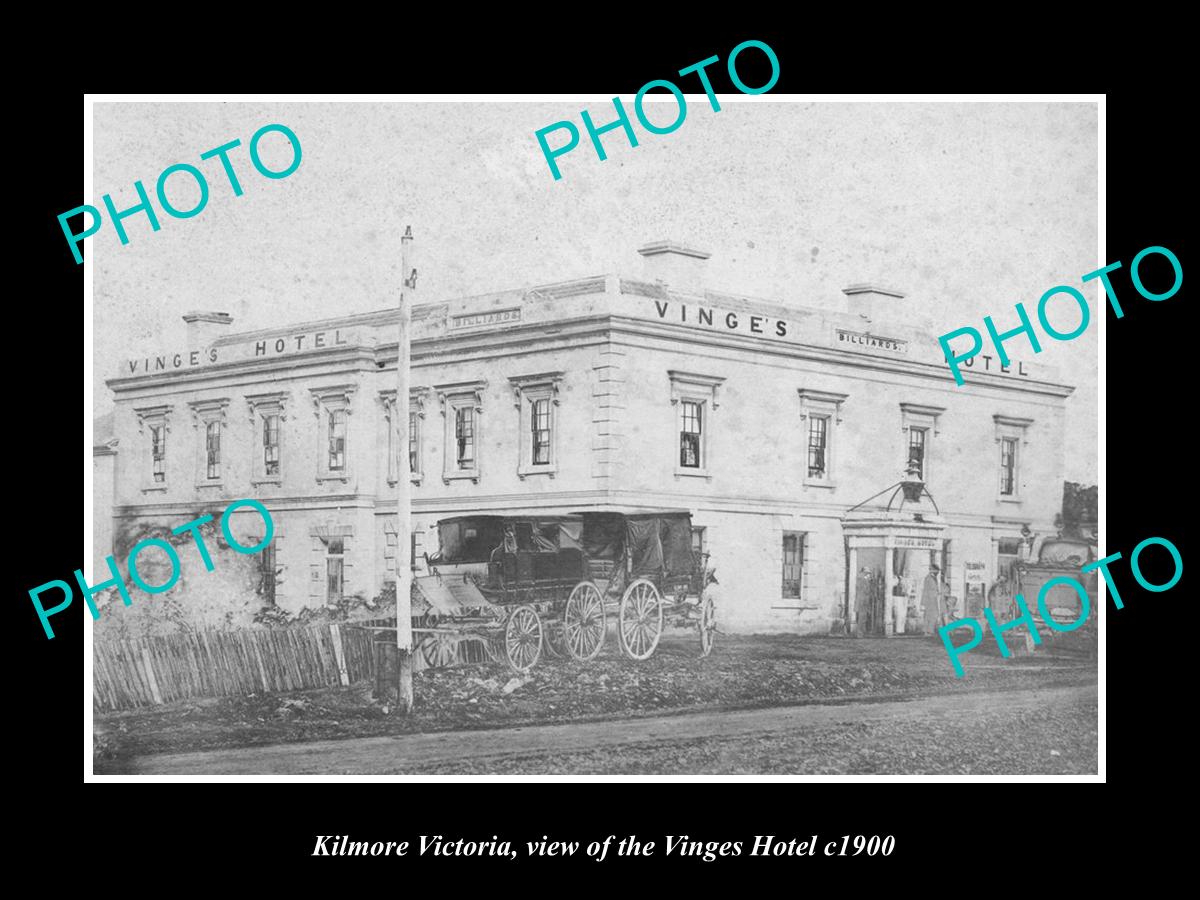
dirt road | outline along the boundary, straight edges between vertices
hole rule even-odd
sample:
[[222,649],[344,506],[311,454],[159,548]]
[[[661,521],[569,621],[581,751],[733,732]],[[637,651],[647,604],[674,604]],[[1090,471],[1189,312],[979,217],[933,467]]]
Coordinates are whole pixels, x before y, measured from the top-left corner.
[[867,702],[701,713],[589,723],[403,735],[146,756],[130,760],[126,772],[149,775],[249,774],[652,773],[810,773],[817,772],[934,773],[1094,773],[1096,769],[1096,685],[941,696],[901,702]]

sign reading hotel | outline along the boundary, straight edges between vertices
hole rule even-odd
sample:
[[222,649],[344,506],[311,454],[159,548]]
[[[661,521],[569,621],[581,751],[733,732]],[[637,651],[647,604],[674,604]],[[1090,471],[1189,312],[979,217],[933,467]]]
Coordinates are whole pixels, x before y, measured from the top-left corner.
[[228,344],[214,345],[204,349],[126,360],[120,372],[124,376],[138,375],[192,368],[224,362],[252,360],[258,358],[268,358],[320,350],[332,349],[359,341],[354,330],[342,328],[308,332]]

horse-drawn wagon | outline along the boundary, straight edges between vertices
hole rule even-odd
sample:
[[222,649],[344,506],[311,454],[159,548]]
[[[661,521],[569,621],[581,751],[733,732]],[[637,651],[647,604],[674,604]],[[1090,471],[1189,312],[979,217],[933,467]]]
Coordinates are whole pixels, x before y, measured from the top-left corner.
[[514,670],[526,672],[536,664],[544,647],[584,662],[596,658],[604,644],[610,623],[615,622],[618,645],[630,659],[647,660],[655,651],[666,624],[697,629],[702,657],[711,653],[716,627],[714,604],[704,590],[713,579],[705,554],[693,552],[690,516],[686,511],[628,512],[599,511],[552,515],[454,517],[438,522],[440,552],[428,558],[429,574],[415,578],[413,627],[428,663],[443,664],[460,640],[482,640],[499,651]]

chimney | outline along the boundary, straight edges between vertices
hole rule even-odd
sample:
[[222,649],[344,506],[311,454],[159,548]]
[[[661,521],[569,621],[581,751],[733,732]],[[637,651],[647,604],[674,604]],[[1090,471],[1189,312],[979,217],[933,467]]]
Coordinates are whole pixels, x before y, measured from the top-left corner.
[[844,288],[843,292],[847,297],[847,309],[850,313],[860,315],[870,321],[877,321],[898,317],[901,307],[900,301],[906,296],[900,291],[872,284],[856,284]]
[[644,259],[644,273],[648,280],[664,284],[674,289],[704,292],[704,261],[711,256],[710,252],[688,248],[671,241],[656,241],[648,244],[638,250]]
[[183,315],[187,330],[187,349],[192,350],[204,349],[209,346],[220,337],[227,333],[233,320],[229,314],[222,312],[207,312],[193,311]]

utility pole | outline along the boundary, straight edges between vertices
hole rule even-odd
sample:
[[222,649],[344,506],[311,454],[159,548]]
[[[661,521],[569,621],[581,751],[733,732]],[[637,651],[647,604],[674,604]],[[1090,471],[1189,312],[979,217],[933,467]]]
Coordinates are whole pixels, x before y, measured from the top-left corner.
[[415,292],[416,271],[413,267],[412,236],[411,226],[407,226],[400,243],[402,281],[399,299],[398,352],[394,427],[398,430],[397,450],[401,456],[398,462],[397,506],[396,599],[398,663],[398,684],[397,707],[403,715],[410,715],[413,705],[413,684],[411,591],[412,587],[411,480],[409,452],[410,380],[410,347],[411,297],[408,292]]

